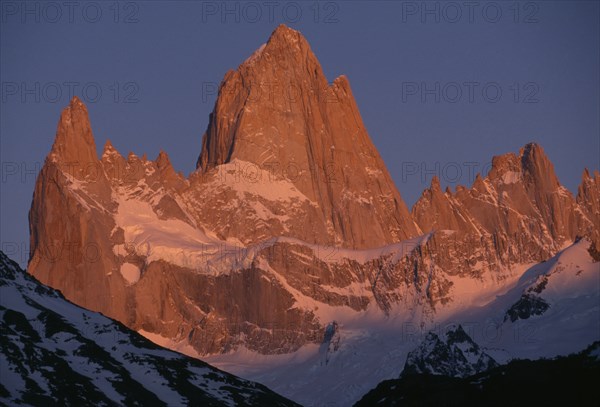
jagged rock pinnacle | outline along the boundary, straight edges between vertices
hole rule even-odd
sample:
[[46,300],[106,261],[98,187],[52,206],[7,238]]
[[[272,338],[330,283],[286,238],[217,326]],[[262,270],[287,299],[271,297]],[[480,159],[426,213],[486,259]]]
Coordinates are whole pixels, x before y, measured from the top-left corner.
[[[303,229],[310,235],[299,236],[305,240],[326,244],[365,248],[386,244],[417,235],[419,231],[413,221],[363,123],[347,78],[342,75],[329,85],[316,57],[302,34],[281,24],[272,34],[268,41],[236,70],[228,73],[224,79],[202,143],[202,149],[196,166],[204,174],[220,165],[236,160],[254,165],[262,169],[278,167],[280,173],[292,167],[300,176],[293,176],[292,182],[296,188],[318,206],[320,213],[318,217],[310,216],[306,221],[310,226]],[[360,220],[366,217],[372,219],[366,223]],[[323,228],[329,222],[332,226]],[[360,202],[370,202],[368,206]]]
[[86,106],[77,97],[73,97],[68,107],[63,110],[58,125],[55,140],[51,152],[51,159],[61,165],[68,165],[71,169],[72,175],[78,177],[82,176],[88,167],[95,164],[98,160],[95,143],[90,123]]

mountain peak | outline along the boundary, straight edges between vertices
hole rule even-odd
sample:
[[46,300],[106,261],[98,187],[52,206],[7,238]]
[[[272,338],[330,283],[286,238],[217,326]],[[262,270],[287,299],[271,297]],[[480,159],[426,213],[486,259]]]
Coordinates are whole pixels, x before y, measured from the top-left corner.
[[538,143],[530,142],[520,149],[520,154],[522,170],[523,175],[529,180],[529,182],[540,186],[541,190],[548,191],[556,190],[560,185],[557,177],[555,173],[553,165],[547,156],[543,148]]
[[171,163],[168,155],[165,151],[161,149],[155,161],[159,169],[162,168],[166,167],[171,166]]
[[80,99],[75,96],[70,102],[69,106],[63,109],[57,128],[56,136],[52,147],[51,154],[52,160],[60,164],[66,164],[74,170],[73,176],[78,177],[84,173],[85,168],[89,165],[94,163],[98,160],[96,151],[96,147],[90,123],[87,109],[84,103]]
[[442,375],[454,377],[465,377],[488,370],[499,365],[496,361],[465,332],[461,325],[450,328],[445,334],[439,336],[430,331],[423,342],[408,354],[401,377],[416,374],[425,374]]
[[81,108],[87,111],[87,109],[85,105],[77,96],[73,96],[70,102],[70,107],[76,107]]
[[585,167],[582,174],[582,181],[584,181],[590,178],[590,173],[588,168],[586,167]]
[[[291,171],[290,183],[320,209],[319,219],[310,236],[301,236],[309,241],[334,245],[342,244],[354,247],[370,247],[387,244],[416,235],[417,230],[383,163],[364,126],[347,78],[342,75],[329,84],[316,57],[305,39],[299,32],[281,24],[264,45],[234,71],[226,74],[202,141],[202,149],[196,166],[203,175],[220,165],[237,161],[251,164],[265,170],[276,167],[277,172],[284,175]],[[381,217],[378,224],[368,228],[358,220],[364,210],[364,215],[376,213]],[[378,197],[370,210],[353,197],[363,196],[365,201]],[[340,201],[349,207],[342,210]]]
[[598,170],[594,170],[593,173],[586,167],[583,172],[582,175],[582,182],[591,181],[600,178],[600,173]]
[[530,142],[524,146],[520,149],[519,153],[524,169],[529,165],[533,165],[535,163],[540,163],[547,162],[548,159],[543,148],[538,144],[534,142]]
[[543,149],[539,143],[535,142],[530,142],[526,144],[520,149],[520,155],[522,156],[525,154],[529,154],[530,152],[541,151],[543,154]]
[[492,157],[492,169],[498,172],[503,172],[509,170],[514,171],[518,171],[518,167],[519,159],[516,154],[511,152],[506,154]]
[[437,192],[440,191],[441,193],[441,186],[440,181],[437,175],[434,175],[432,179],[430,189]]
[[107,139],[103,148],[103,152],[102,157],[116,155],[114,154],[119,154],[117,150],[109,139]]
[[[256,51],[239,66],[237,73],[254,82],[263,82],[256,77],[248,78],[250,71],[259,76],[267,75],[272,76],[281,76],[291,80],[293,74],[300,68],[307,66],[307,69],[300,69],[300,72],[306,70],[312,72],[317,64],[320,73],[320,67],[305,37],[298,31],[292,29],[281,23],[272,33],[266,43],[261,45]],[[233,71],[225,76],[226,80],[228,76],[235,75],[236,71]],[[278,66],[281,68],[275,72],[273,68]],[[271,77],[264,80],[272,80],[275,78]]]
[[289,27],[284,24],[280,24],[272,33],[268,41],[268,43],[281,41],[286,42],[293,44],[299,41],[306,41],[303,36],[300,32]]
[[477,173],[474,181],[472,185],[471,189],[478,190],[476,191],[481,192],[485,191],[485,187],[484,180],[481,174],[482,173]]
[[127,156],[127,162],[132,163],[132,162],[136,162],[140,161],[140,159],[134,152],[130,151]]
[[468,343],[472,345],[477,349],[477,345],[473,342],[472,338],[468,335],[460,324],[456,327],[452,327],[455,329],[451,329],[446,333],[448,344],[463,343]]
[[272,33],[267,41],[264,48],[269,54],[276,54],[289,55],[295,53],[306,53],[306,51],[310,51],[310,47],[305,37],[298,31],[290,28],[283,24],[280,24]]

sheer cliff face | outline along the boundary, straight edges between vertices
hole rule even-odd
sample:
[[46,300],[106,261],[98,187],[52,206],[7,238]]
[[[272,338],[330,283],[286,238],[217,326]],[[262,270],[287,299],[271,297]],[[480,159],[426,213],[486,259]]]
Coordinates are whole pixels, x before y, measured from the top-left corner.
[[[95,308],[104,310],[112,307],[111,300],[102,293],[120,290],[122,285],[111,286],[103,274],[88,270],[88,259],[93,258],[95,268],[109,270],[113,267],[112,258],[98,255],[96,251],[106,253],[111,250],[111,244],[108,240],[113,223],[110,213],[116,207],[111,200],[111,188],[100,167],[86,107],[75,97],[68,107],[63,110],[58,125],[55,141],[36,182],[33,201],[29,215],[30,229],[30,255],[29,270],[49,285],[68,292],[73,301],[82,304],[95,304]],[[82,184],[86,185],[87,191],[79,189]]]
[[581,214],[584,219],[581,223],[580,229],[582,234],[590,236],[595,245],[596,252],[600,254],[600,173],[596,170],[592,176],[586,168],[582,177],[582,181],[578,189],[576,201],[581,211]]
[[188,343],[200,354],[225,352],[241,345],[261,353],[288,353],[307,343],[322,341],[325,327],[344,314],[359,319],[366,311],[432,322],[444,311],[468,302],[471,295],[501,285],[514,271],[514,266],[547,259],[580,234],[598,243],[600,180],[586,172],[576,200],[558,182],[551,164],[538,145],[526,145],[520,153],[497,157],[487,178],[478,178],[470,189],[442,192],[436,178],[409,214],[363,125],[347,81],[343,76],[328,84],[314,55],[301,34],[282,26],[276,29],[267,43],[237,69],[226,74],[203,141],[197,169],[188,179],[175,171],[164,151],[154,161],[131,153],[125,158],[108,141],[99,158],[85,106],[75,97],[61,115],[54,144],[36,183],[30,214],[31,254],[28,271],[78,304],[121,321],[133,329],[161,335],[177,343]]
[[228,72],[220,88],[218,99],[207,130],[203,138],[202,149],[197,165],[201,172],[208,173],[220,164],[238,162],[248,172],[263,170],[275,177],[284,176],[314,205],[301,212],[303,227],[295,231],[295,235],[305,241],[354,248],[376,247],[416,235],[418,231],[387,170],[365,128],[346,77],[340,75],[332,84],[328,83],[314,54],[301,34],[284,26],[279,26],[268,41],[236,70]]

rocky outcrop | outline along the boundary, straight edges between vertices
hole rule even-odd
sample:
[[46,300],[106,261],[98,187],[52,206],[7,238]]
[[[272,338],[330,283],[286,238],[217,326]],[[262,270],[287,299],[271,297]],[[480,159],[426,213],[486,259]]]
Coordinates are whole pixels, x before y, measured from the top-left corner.
[[527,319],[533,316],[543,314],[549,307],[547,302],[535,295],[529,294],[524,294],[507,312],[504,321],[510,320],[510,321],[514,322],[519,319]]
[[337,322],[333,321],[332,323],[328,324],[325,329],[323,341],[321,344],[319,351],[321,361],[321,365],[327,365],[334,356],[337,351],[339,350],[341,341],[340,328]]
[[461,325],[450,328],[440,335],[430,332],[419,346],[408,354],[404,368],[402,372],[402,376],[421,374],[440,375],[451,377],[466,377],[489,370],[498,366],[498,363],[466,333]]

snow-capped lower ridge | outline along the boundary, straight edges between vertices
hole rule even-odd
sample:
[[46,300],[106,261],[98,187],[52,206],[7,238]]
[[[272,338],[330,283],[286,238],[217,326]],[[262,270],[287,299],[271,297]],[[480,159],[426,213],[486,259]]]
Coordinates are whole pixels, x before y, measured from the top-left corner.
[[0,397],[1,405],[80,405],[113,406],[128,405],[151,406],[169,405],[228,406],[248,405],[265,406],[295,406],[295,403],[282,397],[263,386],[231,375],[200,361],[157,346],[123,325],[100,314],[83,309],[65,300],[60,293],[41,284],[22,270],[0,251]]
[[462,326],[450,327],[440,336],[431,331],[419,346],[408,354],[402,375],[421,374],[443,375],[453,377],[467,377],[497,367],[498,363],[465,332]]
[[[262,355],[244,348],[226,354],[203,357],[205,361],[238,375],[264,384],[281,394],[306,406],[328,405],[351,406],[381,381],[399,377],[404,370],[416,372],[462,377],[481,372],[515,359],[552,357],[578,352],[600,339],[600,263],[593,260],[588,251],[591,243],[582,238],[547,261],[530,266],[500,289],[483,296],[468,307],[454,308],[429,323],[424,323],[417,315],[407,316],[400,313],[382,317],[376,313],[367,313],[339,319],[327,327],[321,345],[307,345],[293,353],[278,355]],[[512,311],[523,297],[534,295],[547,305],[545,312],[517,312],[518,318],[511,319]]]
[[353,407],[412,405],[431,407],[444,406],[448,407],[483,406],[561,406],[598,407],[598,381],[600,377],[600,341],[596,341],[580,352],[549,358],[531,360],[527,359],[515,359],[506,364],[494,367],[483,372],[462,377],[434,374],[409,374],[383,382],[363,396]]

